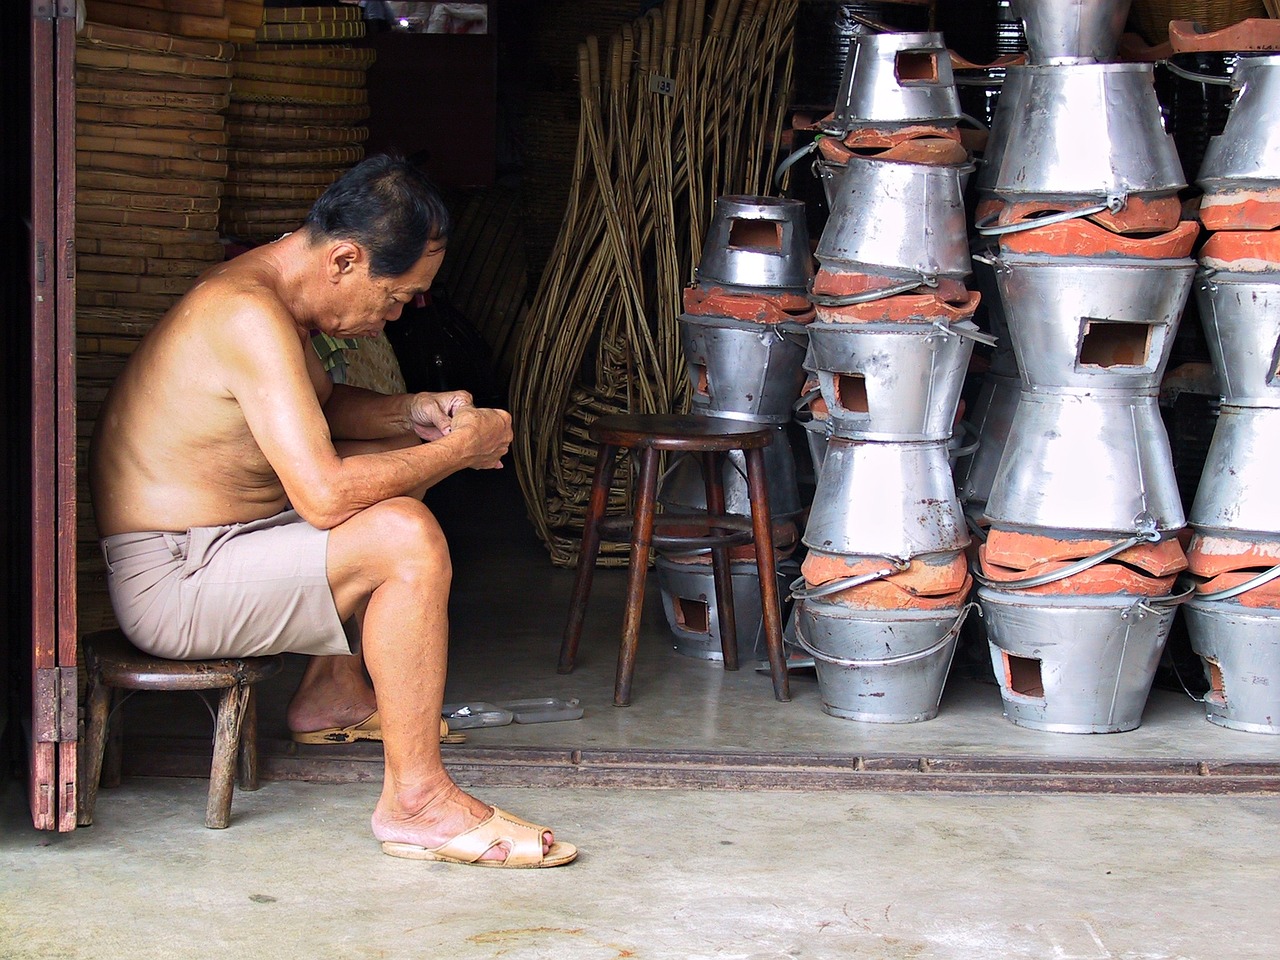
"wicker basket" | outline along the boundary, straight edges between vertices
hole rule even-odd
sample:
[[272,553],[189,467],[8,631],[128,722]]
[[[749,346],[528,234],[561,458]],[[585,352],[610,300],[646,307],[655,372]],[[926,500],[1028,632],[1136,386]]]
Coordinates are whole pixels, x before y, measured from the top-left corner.
[[1130,13],[1130,21],[1149,44],[1156,45],[1168,41],[1168,23],[1173,20],[1193,20],[1209,31],[1219,30],[1248,18],[1267,16],[1263,0],[1133,0]]

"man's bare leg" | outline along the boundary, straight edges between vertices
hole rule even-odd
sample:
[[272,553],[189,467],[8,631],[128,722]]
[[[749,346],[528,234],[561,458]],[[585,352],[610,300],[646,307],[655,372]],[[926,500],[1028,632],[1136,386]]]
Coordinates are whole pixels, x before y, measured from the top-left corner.
[[[352,725],[365,721],[377,708],[375,693],[368,681],[360,644],[364,608],[363,603],[350,618],[344,616],[344,624],[353,652],[350,656],[310,656],[303,676],[287,710],[287,724],[291,732],[308,732]],[[421,442],[415,435],[369,441],[337,441],[334,447],[342,457],[405,448]],[[420,501],[426,493],[426,486],[408,495]]]
[[[447,606],[452,574],[447,543],[433,515],[423,503],[406,497],[378,503],[331,530],[326,567],[337,608],[344,620],[364,606],[362,653],[375,689],[382,726],[385,760],[384,788],[371,820],[375,837],[435,848],[489,816],[490,808],[454,785],[441,761],[438,733],[447,662]],[[495,849],[485,857],[502,860],[506,851]],[[554,841],[549,831],[543,835],[544,853]]]
[[377,709],[375,694],[367,679],[359,645],[360,623],[363,611],[359,611],[343,625],[354,652],[348,656],[314,656],[309,658],[304,674],[287,710],[287,723],[291,732],[309,732],[361,723]]

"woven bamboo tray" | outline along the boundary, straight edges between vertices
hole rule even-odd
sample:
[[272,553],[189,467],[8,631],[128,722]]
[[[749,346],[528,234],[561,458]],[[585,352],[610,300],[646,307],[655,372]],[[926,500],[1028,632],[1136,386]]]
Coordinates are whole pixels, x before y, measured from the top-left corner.
[[147,225],[123,225],[100,223],[77,219],[76,228],[76,243],[80,249],[86,249],[85,243],[100,243],[108,245],[108,249],[104,249],[98,252],[109,252],[109,245],[119,243],[151,244],[165,246],[176,244],[220,245],[217,230],[203,229],[198,230]]
[[298,4],[293,6],[277,7],[269,7],[263,10],[263,23],[310,23],[359,21],[363,15],[358,7],[348,6],[327,6]]
[[77,204],[85,204],[104,207],[113,207],[127,211],[150,211],[191,214],[216,213],[220,205],[219,197],[198,197],[179,195],[127,192],[77,188],[76,193]]
[[197,78],[228,79],[232,74],[232,65],[225,61],[156,53],[149,53],[79,45],[76,54],[76,66],[106,71],[127,71],[163,75],[178,75]]
[[200,274],[215,261],[204,259],[195,260],[121,256],[104,256],[82,252],[77,257],[77,271],[101,274],[124,274],[142,276],[159,276],[191,278]]
[[131,154],[127,154],[79,149],[76,155],[77,168],[86,168],[104,171],[115,171],[146,176],[172,176],[198,178],[225,179],[228,169],[226,163]]
[[208,263],[221,261],[224,257],[224,247],[219,243],[192,243],[179,241],[159,243],[77,236],[76,247],[78,255],[143,261],[197,261]]
[[333,66],[357,69],[367,69],[376,59],[376,53],[373,49],[334,44],[315,45],[307,44],[277,44],[259,45],[255,44],[238,46],[235,59],[237,63],[251,62],[319,66]]
[[[141,314],[137,312],[108,308],[77,308],[75,319],[76,331],[91,334],[116,335],[141,337],[147,333],[160,318],[160,313]],[[104,400],[108,392],[106,387],[91,383],[77,383],[76,390],[77,404],[97,406]]]
[[363,87],[367,79],[364,70],[344,69],[306,65],[302,66],[267,63],[237,62],[233,64],[233,77],[282,83],[293,83],[348,87]]
[[148,91],[113,89],[77,85],[76,98],[78,103],[98,104],[115,107],[161,107],[190,112],[206,111],[217,112],[225,109],[230,103],[230,93],[216,94],[171,93],[160,91]]
[[172,13],[159,9],[147,9],[122,3],[115,3],[108,0],[85,0],[87,18],[94,22],[131,29],[150,31],[211,40],[227,41],[230,37],[230,20],[224,16],[219,17]]
[[235,165],[266,167],[270,166],[329,167],[356,164],[364,157],[364,148],[360,146],[343,146],[297,150],[264,150],[233,147],[228,149],[228,160]]
[[76,104],[76,119],[82,121],[127,126],[157,126],[189,130],[222,131],[225,127],[225,117],[215,113],[182,111],[166,108],[140,107],[115,107],[81,102]]
[[223,208],[223,219],[246,223],[261,221],[274,223],[279,222],[299,223],[304,220],[310,211],[310,204],[299,204],[295,202],[291,204],[269,202],[269,201],[256,202],[228,201]]
[[316,123],[354,123],[370,118],[371,110],[367,103],[339,106],[332,105],[324,106],[295,104],[263,103],[242,101],[230,103],[226,108],[227,117],[234,118],[281,121],[294,121]]
[[186,179],[143,177],[126,174],[85,169],[76,171],[76,186],[81,189],[110,190],[134,193],[164,194],[194,197],[217,198],[222,195],[223,181],[211,179]]
[[321,144],[362,143],[368,139],[368,128],[363,126],[326,126],[279,124],[233,121],[226,128],[239,147],[284,145],[305,142]]
[[165,142],[196,146],[213,147],[226,147],[230,133],[226,130],[196,130],[183,128],[148,125],[144,127],[82,121],[76,121],[76,132],[78,137],[121,138],[141,137],[152,142]]
[[235,166],[228,172],[227,183],[250,184],[287,184],[328,186],[345,172],[349,168],[343,167],[300,168],[286,168],[247,166]]
[[289,83],[245,79],[240,77],[232,77],[230,81],[231,99],[239,101],[297,103],[324,105],[355,105],[367,103],[368,96],[366,88],[328,86],[317,84]]
[[255,219],[251,220],[226,219],[222,220],[222,231],[229,236],[246,239],[261,240],[273,240],[298,229],[302,223],[302,218],[274,220]]
[[106,292],[148,294],[184,294],[191,286],[194,275],[188,276],[138,276],[116,273],[98,273],[90,271],[78,271],[76,281],[77,289],[92,292]]
[[132,210],[82,203],[77,205],[76,215],[79,221],[111,224],[121,226],[157,226],[195,230],[212,230],[218,227],[218,213],[183,213],[143,210]]
[[364,37],[367,32],[363,20],[331,23],[279,23],[265,24],[255,30],[254,39],[260,42],[279,42],[290,43],[352,40]]
[[322,185],[252,184],[227,182],[224,195],[230,200],[250,201],[254,200],[276,202],[280,203],[293,202],[313,203],[324,191],[327,187]]
[[[179,295],[161,294],[151,294],[86,290],[77,286],[76,307],[113,307],[127,309],[166,311],[179,299]],[[78,371],[83,367],[86,371],[85,375],[92,375],[107,378],[114,378],[123,364],[114,364],[104,363],[102,357],[86,357],[78,359],[77,367]]]
[[1193,20],[1210,31],[1218,30],[1252,17],[1263,17],[1267,15],[1263,0],[1132,0],[1129,19],[1148,43],[1157,45],[1168,41],[1168,25],[1171,20]]
[[94,89],[139,92],[158,92],[178,94],[219,96],[229,93],[229,78],[207,78],[183,76],[168,74],[146,74],[123,70],[102,70],[86,67],[77,66],[75,73],[77,84]]
[[255,28],[264,22],[263,10],[264,6],[263,0],[226,0],[225,8],[226,14],[232,21],[233,27],[237,25],[247,25]]
[[230,61],[235,54],[234,45],[224,42],[202,40],[153,31],[131,29],[92,22],[87,22],[77,36],[77,44],[114,49],[138,50],[172,54],[185,57],[225,61]]
[[77,148],[81,151],[164,158],[221,163],[226,160],[229,148],[220,146],[193,145],[180,143],[145,140],[127,137],[101,137],[85,135],[77,138]]

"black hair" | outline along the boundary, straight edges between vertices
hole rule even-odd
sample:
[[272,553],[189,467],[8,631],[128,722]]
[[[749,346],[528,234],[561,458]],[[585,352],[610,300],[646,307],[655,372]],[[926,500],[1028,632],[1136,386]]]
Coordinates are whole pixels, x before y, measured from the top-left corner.
[[370,275],[377,277],[399,277],[417,263],[431,241],[444,242],[448,235],[449,215],[439,191],[423,172],[408,160],[385,154],[378,154],[363,160],[330,185],[312,207],[304,223],[314,239],[343,239],[358,242],[370,255]]

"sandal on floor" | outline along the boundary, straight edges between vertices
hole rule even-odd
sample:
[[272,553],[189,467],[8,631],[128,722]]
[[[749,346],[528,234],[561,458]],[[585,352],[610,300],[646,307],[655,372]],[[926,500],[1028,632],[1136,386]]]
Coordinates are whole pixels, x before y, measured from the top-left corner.
[[[514,816],[494,806],[488,818],[436,848],[427,848],[414,844],[391,841],[382,841],[382,851],[391,856],[408,859],[434,861],[498,868],[540,868],[564,865],[574,860],[578,851],[574,845],[561,841],[555,841],[545,856],[542,851],[542,836],[548,829]],[[505,844],[508,854],[504,860],[482,860],[484,854],[499,844]]]
[[[333,727],[315,731],[301,732],[292,732],[291,737],[296,742],[306,744],[350,743],[363,740],[381,742],[383,739],[379,714],[376,710],[362,722],[343,727]],[[467,736],[462,733],[450,732],[447,721],[441,718],[439,735],[441,743],[452,744],[465,742]]]

